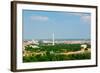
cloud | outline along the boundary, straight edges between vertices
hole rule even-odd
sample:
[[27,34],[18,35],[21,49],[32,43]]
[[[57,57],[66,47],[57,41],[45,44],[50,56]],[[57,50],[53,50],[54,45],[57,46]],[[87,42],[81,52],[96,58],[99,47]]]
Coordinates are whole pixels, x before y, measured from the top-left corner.
[[73,12],[68,12],[67,14],[78,16],[81,16],[82,14],[83,13]]
[[77,16],[80,16],[80,20],[86,23],[90,24],[91,22],[91,15],[88,13],[69,13],[69,14]]
[[34,15],[30,17],[33,22],[33,20],[36,21],[48,21],[49,18],[46,16],[44,16]]
[[90,24],[91,22],[91,16],[89,15],[83,15],[82,17],[81,15],[81,20],[85,22]]

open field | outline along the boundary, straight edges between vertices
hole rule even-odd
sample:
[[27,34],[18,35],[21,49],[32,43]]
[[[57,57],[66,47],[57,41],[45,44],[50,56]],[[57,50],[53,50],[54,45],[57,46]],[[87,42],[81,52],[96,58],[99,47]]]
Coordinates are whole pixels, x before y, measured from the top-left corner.
[[29,46],[26,46],[24,51],[23,54],[23,62],[34,62],[49,61],[58,61],[71,60],[75,60],[90,59],[91,57],[91,52],[90,45],[88,45],[86,50],[83,49],[79,46],[82,44],[57,44],[53,45],[41,44],[40,46],[39,44],[37,48],[32,48],[34,47],[27,45]]

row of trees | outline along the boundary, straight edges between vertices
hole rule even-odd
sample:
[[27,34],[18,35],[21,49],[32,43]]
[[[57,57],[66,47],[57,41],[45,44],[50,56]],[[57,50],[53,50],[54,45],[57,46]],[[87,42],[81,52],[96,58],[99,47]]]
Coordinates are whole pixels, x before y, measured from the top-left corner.
[[39,48],[33,48],[29,46],[27,46],[26,45],[25,50],[30,51],[54,51],[55,52],[60,51],[61,52],[65,50],[69,52],[70,51],[77,51],[81,49],[80,44],[58,44],[54,45],[55,46],[51,45],[47,46],[49,45],[39,45],[38,44]]

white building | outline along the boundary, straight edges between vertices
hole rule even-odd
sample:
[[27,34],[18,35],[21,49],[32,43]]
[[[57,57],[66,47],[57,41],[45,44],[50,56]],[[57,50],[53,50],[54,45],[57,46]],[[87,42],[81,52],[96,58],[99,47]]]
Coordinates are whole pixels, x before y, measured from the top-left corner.
[[40,45],[38,44],[40,43],[36,40],[32,40],[32,44]]

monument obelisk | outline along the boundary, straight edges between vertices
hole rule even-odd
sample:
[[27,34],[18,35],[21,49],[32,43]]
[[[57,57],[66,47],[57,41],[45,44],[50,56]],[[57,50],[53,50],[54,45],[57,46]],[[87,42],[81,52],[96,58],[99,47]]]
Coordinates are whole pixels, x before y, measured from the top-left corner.
[[52,38],[53,36],[52,40],[52,42],[53,40],[52,45],[55,45],[54,33],[52,34]]

